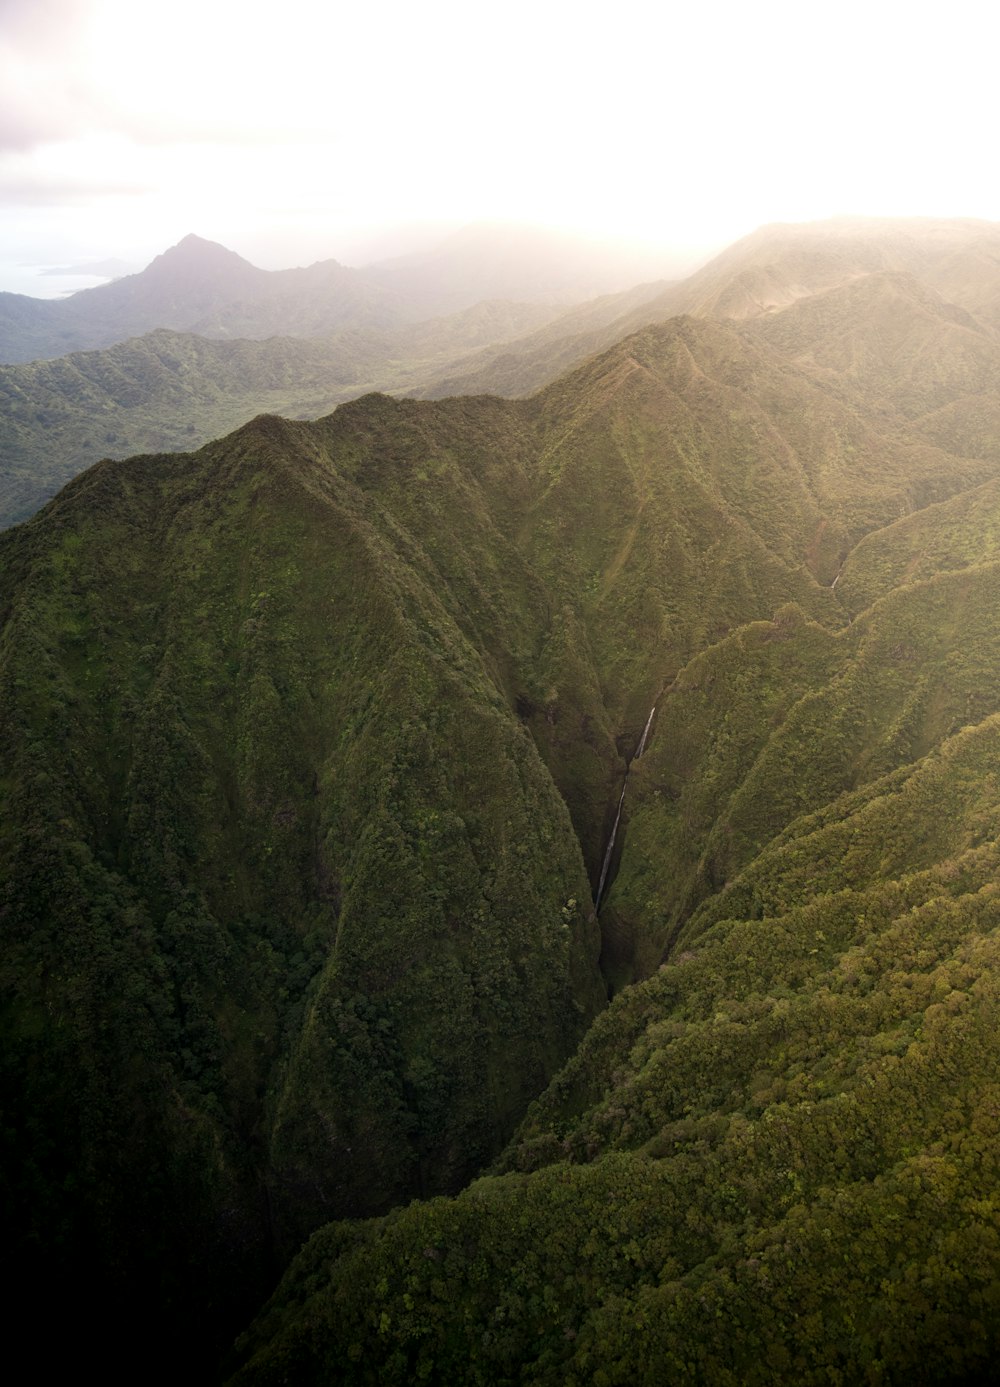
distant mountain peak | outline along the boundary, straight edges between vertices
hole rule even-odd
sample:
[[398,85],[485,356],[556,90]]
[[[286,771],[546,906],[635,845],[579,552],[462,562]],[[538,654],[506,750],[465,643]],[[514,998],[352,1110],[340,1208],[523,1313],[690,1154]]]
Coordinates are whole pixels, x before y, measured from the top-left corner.
[[188,233],[179,242],[164,253],[170,255],[180,253],[216,254],[221,253],[228,257],[241,258],[236,253],[219,243],[200,236],[195,233]]
[[164,269],[182,269],[186,272],[196,269],[206,268],[216,272],[224,268],[232,270],[238,267],[242,270],[261,274],[253,265],[235,252],[216,242],[205,239],[193,233],[189,233],[180,241],[155,258],[147,268],[146,273]]

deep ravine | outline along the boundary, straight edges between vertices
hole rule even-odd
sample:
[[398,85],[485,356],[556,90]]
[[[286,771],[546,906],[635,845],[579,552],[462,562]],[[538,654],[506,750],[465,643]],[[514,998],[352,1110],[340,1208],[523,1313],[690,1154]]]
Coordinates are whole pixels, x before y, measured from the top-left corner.
[[628,782],[628,777],[633,763],[641,757],[645,749],[657,706],[655,703],[650,711],[638,748],[626,768],[625,776],[614,822],[604,856],[599,882],[595,898],[595,912],[599,911],[614,848]]

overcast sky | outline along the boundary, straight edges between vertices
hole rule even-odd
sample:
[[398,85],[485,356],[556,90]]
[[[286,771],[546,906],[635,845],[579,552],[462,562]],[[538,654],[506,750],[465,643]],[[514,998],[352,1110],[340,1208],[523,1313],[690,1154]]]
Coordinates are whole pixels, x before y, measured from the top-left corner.
[[0,289],[52,294],[68,281],[26,278],[40,265],[66,266],[113,257],[141,264],[192,230],[271,268],[332,256],[353,264],[402,245],[385,230],[400,223],[416,236],[478,220],[518,220],[682,247],[716,247],[767,221],[811,219],[844,213],[1000,217],[996,67],[1000,23],[984,0],[940,4],[797,0],[702,0],[701,4],[508,0],[492,9],[463,0],[370,0],[350,6],[307,0],[175,0],[152,8],[132,0],[0,0]]

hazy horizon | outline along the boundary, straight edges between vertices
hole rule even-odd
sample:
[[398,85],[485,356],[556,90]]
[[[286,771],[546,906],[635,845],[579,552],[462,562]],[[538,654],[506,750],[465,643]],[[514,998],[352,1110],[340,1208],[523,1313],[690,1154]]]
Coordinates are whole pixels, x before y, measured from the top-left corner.
[[490,233],[564,241],[620,257],[623,263],[636,265],[636,278],[623,277],[622,289],[642,280],[685,276],[723,246],[719,245],[689,246],[667,243],[659,245],[623,237],[594,235],[586,230],[493,220],[427,227],[402,224],[377,228],[367,234],[355,232],[330,245],[303,246],[303,253],[296,255],[294,244],[269,246],[251,230],[229,241],[205,233],[196,226],[172,242],[138,250],[129,261],[83,257],[72,264],[49,261],[0,261],[0,292],[13,292],[39,298],[58,298],[138,272],[189,235],[224,246],[261,269],[281,270],[332,259],[354,269],[442,249],[465,234]]
[[556,0],[538,5],[516,0],[498,18],[443,0],[415,9],[392,0],[357,11],[322,13],[300,0],[285,0],[278,28],[273,10],[255,2],[177,0],[162,17],[118,0],[0,0],[0,287],[47,297],[100,279],[51,272],[112,259],[136,270],[190,232],[221,243],[268,270],[330,258],[355,266],[430,244],[464,225],[500,221],[663,247],[664,258],[693,263],[766,222],[811,221],[836,215],[1000,217],[1000,195],[987,175],[993,135],[992,35],[999,22],[963,0],[942,15],[893,2],[812,7],[772,0],[750,10],[724,0],[692,10],[624,4],[609,18]]

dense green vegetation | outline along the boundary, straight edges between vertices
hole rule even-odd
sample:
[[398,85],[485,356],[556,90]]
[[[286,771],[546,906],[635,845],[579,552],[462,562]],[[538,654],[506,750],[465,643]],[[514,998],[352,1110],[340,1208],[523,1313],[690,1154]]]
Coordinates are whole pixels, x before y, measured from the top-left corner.
[[[997,1347],[997,962],[996,851],[969,850],[929,871],[825,892],[763,918],[721,920],[648,982],[626,992],[595,1026],[580,1056],[555,1083],[506,1158],[513,1172],[480,1180],[458,1199],[412,1206],[374,1224],[337,1224],[314,1236],[241,1349],[252,1358],[237,1382],[589,1382],[958,1381],[987,1372]],[[967,755],[996,757],[993,723]],[[865,832],[863,812],[840,821],[843,831]],[[996,799],[981,801],[996,828]]]
[[998,1347],[998,1042],[1000,727],[996,690],[1000,562],[899,589],[836,635],[791,608],[736,633],[688,665],[660,705],[655,743],[636,768],[628,844],[608,908],[628,920],[632,938],[669,951],[649,980],[622,992],[532,1110],[496,1170],[457,1199],[412,1206],[376,1223],[335,1225],[314,1236],[239,1349],[245,1364],[235,1381],[658,1383],[666,1378],[707,1382],[970,1380],[987,1371]]
[[162,329],[103,351],[72,353],[57,360],[0,367],[0,528],[29,517],[68,480],[96,461],[148,451],[186,451],[201,445],[267,411],[311,419],[370,389],[410,391],[431,381],[482,341],[497,342],[552,314],[553,310],[534,305],[483,303],[454,316],[382,331],[352,327],[325,338],[219,341]]
[[[77,478],[31,521],[0,535],[1,881],[0,1087],[7,1244],[20,1272],[17,1311],[54,1296],[68,1361],[101,1352],[109,1373],[215,1366],[226,1345],[285,1276],[226,1364],[237,1382],[947,1382],[980,1375],[998,1350],[997,1109],[1000,575],[991,329],[906,276],[913,265],[873,263],[865,280],[843,247],[769,267],[769,283],[823,290],[743,325],[684,315],[640,330],[525,400],[359,398],[312,424],[264,416],[196,452],[101,463]],[[619,845],[599,922],[589,902],[626,770],[654,702],[653,740],[630,771]],[[271,369],[245,344],[226,344],[247,374]],[[297,377],[311,344],[285,344],[289,389]],[[760,267],[733,268],[730,302]],[[213,359],[204,355],[203,400],[212,410]],[[148,350],[196,350],[159,334]]]
[[[5,631],[4,698],[7,844],[5,1074],[28,1079],[12,1115],[10,1164],[26,1245],[44,1248],[40,1276],[65,1242],[73,1274],[94,1257],[89,1224],[97,1210],[113,1287],[151,1260],[199,1309],[216,1304],[230,1282],[240,1303],[255,1277],[235,1268],[246,1258],[287,1255],[320,1217],[385,1209],[407,1194],[457,1187],[493,1153],[599,1005],[598,948],[583,866],[565,809],[533,748],[404,532],[357,486],[325,466],[314,437],[268,419],[195,457],[94,469],[36,525],[10,533],[3,560],[15,579]],[[181,1210],[191,1244],[165,1252]],[[136,1179],[156,1196],[136,1200]],[[152,1143],[155,1167],[139,1156]]]
[[[859,403],[885,427],[887,410],[901,411],[912,437],[954,453],[995,459],[1000,417],[996,303],[1000,301],[995,229],[984,223],[912,224],[844,221],[811,228],[765,228],[677,284],[647,283],[564,310],[546,293],[544,302],[499,300],[499,293],[530,299],[557,280],[579,295],[608,272],[579,251],[562,266],[531,267],[529,254],[555,255],[555,246],[506,247],[507,264],[487,234],[443,247],[435,254],[356,271],[325,261],[306,270],[267,273],[214,244],[190,236],[138,275],[57,304],[0,294],[0,355],[9,360],[61,355],[61,360],[0,369],[0,527],[26,518],[78,471],[103,457],[194,448],[266,410],[307,419],[371,389],[437,399],[454,393],[523,396],[650,322],[677,314],[748,321],[757,333],[855,408]],[[149,335],[99,353],[73,349],[111,344],[141,332]],[[51,321],[66,322],[50,342]]]
[[[485,301],[454,315],[382,330],[354,327],[321,338],[220,341],[162,329],[103,351],[73,353],[55,360],[0,367],[0,528],[29,517],[65,483],[95,461],[141,452],[189,451],[265,412],[312,419],[363,393],[374,390],[437,396],[449,393],[441,381],[456,372],[461,388],[478,389],[481,349],[494,362],[510,338],[519,339],[528,327],[552,317],[555,309],[541,305]],[[610,327],[628,304],[652,296],[653,285],[631,293],[603,298],[557,320],[570,335],[561,340],[569,364],[620,334]],[[538,383],[557,375],[564,356],[546,338],[530,359],[545,361]],[[522,392],[499,378],[496,369],[490,374],[489,387],[507,395]]]

